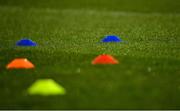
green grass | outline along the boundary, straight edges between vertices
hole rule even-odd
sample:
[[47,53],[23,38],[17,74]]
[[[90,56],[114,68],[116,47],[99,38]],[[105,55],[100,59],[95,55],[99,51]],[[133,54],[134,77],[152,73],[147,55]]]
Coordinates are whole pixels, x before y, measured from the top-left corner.
[[[169,0],[154,0],[146,2],[142,0],[128,1],[120,0],[122,1],[113,0],[110,2],[107,0],[96,2],[94,0],[85,2],[81,0],[73,1],[67,1],[63,0],[62,2],[54,0],[50,2],[46,2],[31,0],[27,2],[20,0],[15,1],[11,0],[6,1],[0,0],[0,80],[0,109],[180,109],[180,57],[180,9],[178,0],[171,1]],[[66,88],[67,94],[63,96],[42,97],[40,96],[31,96],[26,93],[28,88],[35,80],[44,78],[51,78]],[[35,64],[36,68],[32,70],[6,70],[6,65],[16,57],[26,57]],[[91,62],[93,58],[102,53],[110,54],[116,57],[121,63],[117,65],[112,65],[92,66]],[[105,36],[109,34],[119,35],[127,43],[103,44],[98,42]],[[28,37],[38,43],[38,47],[26,48],[15,47],[16,41],[24,37]]]

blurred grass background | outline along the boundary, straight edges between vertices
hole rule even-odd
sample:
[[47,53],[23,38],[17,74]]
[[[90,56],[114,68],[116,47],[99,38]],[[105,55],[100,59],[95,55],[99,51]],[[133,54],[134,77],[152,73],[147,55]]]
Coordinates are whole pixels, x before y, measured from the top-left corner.
[[27,0],[29,1],[21,0],[0,0],[0,4],[3,6],[16,6],[26,8],[46,8],[65,9],[90,9],[105,10],[110,11],[108,10],[116,11],[135,12],[153,12],[172,13],[176,13],[180,12],[180,5],[179,0]]
[[[180,64],[180,9],[180,4],[179,0],[0,0],[0,109],[180,109],[180,72],[179,68]],[[28,95],[26,89],[35,81],[42,78],[51,78],[66,88],[67,92],[66,96],[45,97]],[[36,68],[33,70],[6,70],[5,66],[15,57],[26,57],[35,64]],[[120,61],[120,65],[106,66],[91,66],[91,59],[102,53],[111,54]],[[101,44],[97,43],[107,34],[119,35],[127,43],[113,44]],[[38,43],[38,47],[28,48],[21,48],[15,47],[15,42],[24,37],[30,38]]]

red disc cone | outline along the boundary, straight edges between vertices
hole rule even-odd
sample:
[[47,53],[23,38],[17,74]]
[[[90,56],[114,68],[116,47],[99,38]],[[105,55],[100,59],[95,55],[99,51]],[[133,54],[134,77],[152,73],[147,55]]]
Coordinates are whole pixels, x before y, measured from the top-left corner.
[[8,64],[6,68],[9,69],[23,69],[23,68],[27,69],[34,68],[34,65],[29,61],[25,58],[18,58],[16,59],[15,59],[11,62]]
[[118,60],[117,60],[113,57],[111,55],[103,54],[98,56],[92,61],[92,64],[118,64],[119,63]]

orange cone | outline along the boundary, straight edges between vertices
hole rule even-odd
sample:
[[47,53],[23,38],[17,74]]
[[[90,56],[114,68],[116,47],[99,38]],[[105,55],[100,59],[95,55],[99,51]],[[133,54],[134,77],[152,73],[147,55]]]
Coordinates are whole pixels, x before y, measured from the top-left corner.
[[118,60],[117,60],[113,57],[111,55],[103,54],[98,56],[92,61],[92,64],[118,64],[119,63]]
[[34,68],[34,65],[29,61],[25,58],[18,58],[16,59],[15,59],[11,62],[8,64],[6,68],[9,69],[29,69]]

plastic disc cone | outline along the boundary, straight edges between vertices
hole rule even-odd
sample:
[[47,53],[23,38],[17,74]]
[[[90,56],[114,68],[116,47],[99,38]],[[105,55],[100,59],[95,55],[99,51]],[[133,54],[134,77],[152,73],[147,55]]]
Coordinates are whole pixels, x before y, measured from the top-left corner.
[[92,64],[118,64],[119,63],[118,60],[117,60],[113,57],[111,55],[103,54],[98,56],[92,61]]
[[113,35],[109,35],[107,36],[101,40],[103,41],[101,42],[122,42],[122,40],[117,36]]
[[37,46],[37,44],[31,40],[29,39],[23,39],[19,40],[16,44],[18,46]]
[[28,89],[28,93],[31,95],[40,95],[44,96],[57,95],[64,95],[66,92],[64,88],[53,80],[51,79],[42,79],[35,81],[35,83],[33,83],[31,87]]
[[22,68],[26,69],[29,69],[34,68],[34,65],[29,61],[25,58],[19,58],[15,59],[11,62],[8,64],[6,68],[9,69],[24,69]]

